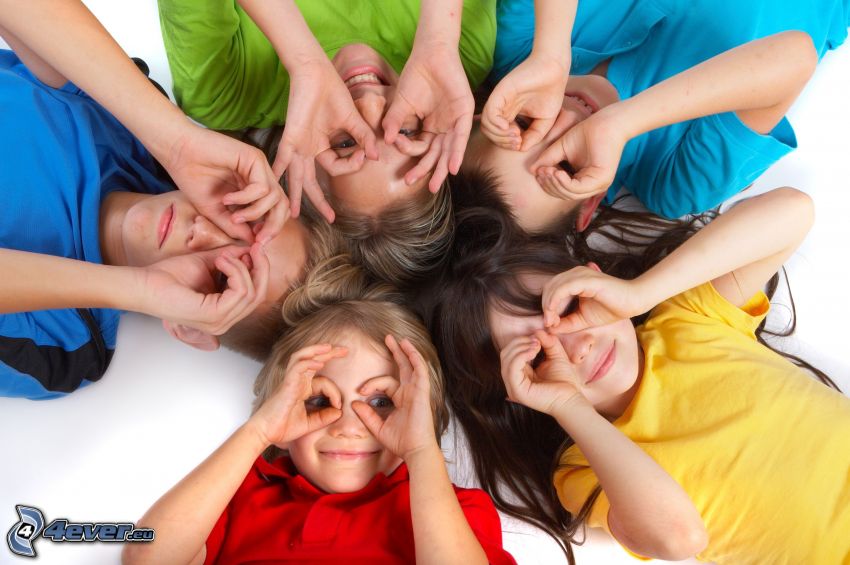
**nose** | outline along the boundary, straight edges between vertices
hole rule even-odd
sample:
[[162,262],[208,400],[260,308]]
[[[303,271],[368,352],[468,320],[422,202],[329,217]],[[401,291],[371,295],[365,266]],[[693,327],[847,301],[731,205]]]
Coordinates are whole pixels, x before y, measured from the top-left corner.
[[368,436],[368,430],[354,411],[350,403],[343,406],[342,416],[338,419],[329,425],[328,431],[331,436],[337,438],[363,438]]
[[559,336],[569,359],[573,364],[577,365],[583,362],[588,355],[592,352],[594,345],[594,339],[592,334],[586,331],[582,331],[574,334],[567,334]]
[[192,251],[204,251],[221,247],[237,243],[236,240],[231,239],[227,234],[206,218],[198,214],[195,218],[189,232],[188,248]]
[[354,101],[356,107],[361,116],[378,136],[382,133],[380,125],[384,115],[387,104],[387,100],[384,95],[371,91],[367,91]]

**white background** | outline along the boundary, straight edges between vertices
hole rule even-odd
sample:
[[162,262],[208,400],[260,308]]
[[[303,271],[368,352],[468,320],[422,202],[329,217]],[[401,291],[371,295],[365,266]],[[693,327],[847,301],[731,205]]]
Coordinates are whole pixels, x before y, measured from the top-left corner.
[[[156,319],[127,313],[120,326],[117,351],[109,371],[99,383],[61,399],[44,402],[0,398],[0,443],[4,450],[0,466],[0,536],[17,521],[14,504],[34,505],[43,511],[47,521],[62,517],[76,522],[135,521],[162,494],[219,445],[249,415],[252,383],[260,365],[229,351],[206,353],[195,351],[169,338]],[[792,185],[814,196],[818,221],[805,242],[788,265],[798,316],[798,332],[787,348],[802,353],[830,374],[846,391],[850,389],[847,332],[850,308],[844,294],[850,278],[847,247],[850,242],[850,133],[850,111],[846,102],[850,88],[850,47],[826,55],[814,78],[789,114],[801,147],[766,173],[748,194],[778,186]],[[170,91],[171,82],[163,47],[154,0],[123,2],[89,0],[85,2],[130,55],[143,57],[151,68],[151,75]],[[119,562],[120,545],[53,543],[43,540],[36,543],[39,564],[103,564]],[[504,521],[505,544],[521,563],[563,563],[563,558],[550,540],[512,521]],[[636,563],[604,534],[591,534],[589,543],[576,548],[578,563]],[[0,563],[27,563],[27,559],[16,557],[0,541]],[[448,458],[463,463],[463,453],[450,452]],[[459,483],[468,473],[452,468]],[[777,313],[788,309],[774,305]]]

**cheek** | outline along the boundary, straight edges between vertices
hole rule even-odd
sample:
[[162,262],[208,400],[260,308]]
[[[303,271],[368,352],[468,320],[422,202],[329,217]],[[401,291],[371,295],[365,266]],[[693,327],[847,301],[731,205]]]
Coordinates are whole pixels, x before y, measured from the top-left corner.
[[142,266],[149,263],[146,251],[150,248],[151,251],[153,243],[148,229],[151,224],[152,212],[144,206],[137,205],[128,210],[122,225],[122,239],[128,261],[133,266]]

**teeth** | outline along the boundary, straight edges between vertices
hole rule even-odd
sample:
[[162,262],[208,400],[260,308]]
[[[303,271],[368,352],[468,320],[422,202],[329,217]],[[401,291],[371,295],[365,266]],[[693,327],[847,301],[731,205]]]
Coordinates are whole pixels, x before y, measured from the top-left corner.
[[379,77],[374,73],[363,73],[365,74],[356,75],[350,78],[345,81],[345,85],[349,87],[359,83],[364,83],[381,84]]

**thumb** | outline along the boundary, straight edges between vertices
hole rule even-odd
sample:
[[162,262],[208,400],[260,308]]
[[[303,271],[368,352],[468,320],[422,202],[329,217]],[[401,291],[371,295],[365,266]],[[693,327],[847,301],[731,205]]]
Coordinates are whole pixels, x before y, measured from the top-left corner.
[[309,433],[322,428],[332,423],[337,420],[342,416],[342,412],[340,409],[333,407],[327,407],[315,412],[308,414],[306,423],[307,429],[305,433]]
[[563,147],[563,137],[552,143],[548,148],[544,150],[532,164],[529,169],[533,174],[537,174],[539,168],[544,167],[557,167],[560,162],[564,160],[570,161],[569,160]]
[[404,102],[400,97],[396,97],[388,110],[381,123],[381,126],[384,131],[384,139],[385,143],[390,144],[394,143],[396,139],[408,112],[402,105]]
[[531,123],[526,131],[522,135],[522,140],[521,151],[527,151],[542,141],[551,129],[554,123],[555,119],[534,119]]
[[561,342],[557,337],[551,334],[539,330],[535,332],[535,336],[539,341],[547,359],[552,360],[569,360]]
[[372,435],[380,440],[380,432],[384,422],[378,414],[366,403],[360,400],[352,402],[351,407]]

